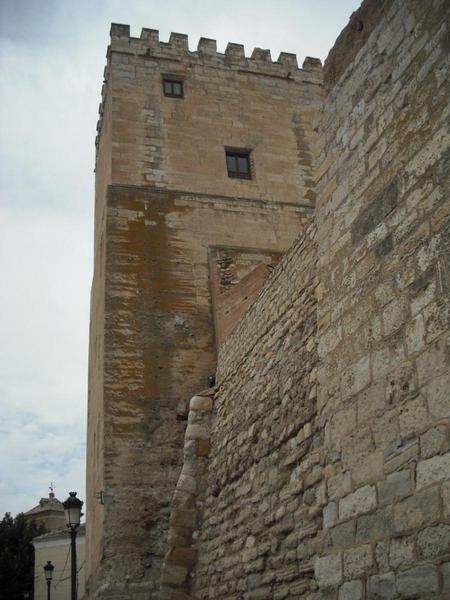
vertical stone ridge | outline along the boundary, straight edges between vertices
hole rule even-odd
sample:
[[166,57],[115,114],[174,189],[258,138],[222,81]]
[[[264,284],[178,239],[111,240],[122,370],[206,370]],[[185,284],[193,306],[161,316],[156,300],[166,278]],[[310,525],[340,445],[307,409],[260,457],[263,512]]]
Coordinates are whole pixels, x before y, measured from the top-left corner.
[[188,417],[188,423],[185,434],[183,453],[183,464],[171,504],[171,512],[168,539],[169,548],[162,567],[160,600],[179,600],[193,598],[189,595],[190,579],[195,561],[197,540],[203,512],[203,495],[206,485],[208,458],[210,451],[210,438],[211,416],[215,391],[214,389],[208,389],[199,393],[190,400]]

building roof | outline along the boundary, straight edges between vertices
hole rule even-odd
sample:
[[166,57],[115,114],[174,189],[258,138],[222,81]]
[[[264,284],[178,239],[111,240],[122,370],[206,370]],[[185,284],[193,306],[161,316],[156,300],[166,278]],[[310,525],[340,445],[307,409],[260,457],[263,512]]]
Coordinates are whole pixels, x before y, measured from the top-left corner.
[[25,516],[30,516],[39,514],[47,511],[51,511],[64,512],[63,506],[61,502],[56,498],[54,493],[50,491],[49,498],[40,498],[39,504],[30,510],[24,513]]

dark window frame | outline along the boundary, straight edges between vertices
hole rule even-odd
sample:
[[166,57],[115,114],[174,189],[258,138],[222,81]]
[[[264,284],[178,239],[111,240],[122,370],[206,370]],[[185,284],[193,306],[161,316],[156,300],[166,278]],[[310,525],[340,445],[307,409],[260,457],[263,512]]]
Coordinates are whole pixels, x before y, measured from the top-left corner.
[[[183,80],[169,77],[164,77],[162,82],[163,86],[163,92],[165,97],[176,98],[180,99],[184,98],[184,89]],[[175,93],[175,87],[176,85],[180,86],[180,93]],[[167,85],[169,87],[169,91],[165,90]]]
[[[236,179],[252,180],[252,171],[250,155],[250,150],[225,149],[225,154],[228,177]],[[246,167],[242,168],[242,160],[245,166]]]

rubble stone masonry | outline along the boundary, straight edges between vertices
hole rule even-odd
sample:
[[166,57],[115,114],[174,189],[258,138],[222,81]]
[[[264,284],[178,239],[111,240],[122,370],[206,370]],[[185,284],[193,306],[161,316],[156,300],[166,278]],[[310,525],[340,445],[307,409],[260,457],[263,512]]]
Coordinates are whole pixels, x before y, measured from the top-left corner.
[[185,466],[177,487],[162,583],[165,600],[203,599],[260,600],[272,599],[337,600],[445,599],[450,597],[450,298],[449,3],[444,1],[397,0],[378,2],[366,0],[338,39],[324,66],[326,94],[319,131],[316,219],[302,233],[268,279],[261,292],[219,348],[217,387],[207,403],[193,399],[185,442]]

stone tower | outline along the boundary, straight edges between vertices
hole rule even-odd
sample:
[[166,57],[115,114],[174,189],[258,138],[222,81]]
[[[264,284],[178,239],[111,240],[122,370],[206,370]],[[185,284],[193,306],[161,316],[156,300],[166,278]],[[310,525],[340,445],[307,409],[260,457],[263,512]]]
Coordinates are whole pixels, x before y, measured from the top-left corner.
[[129,26],[112,24],[98,128],[96,167],[95,262],[91,301],[87,475],[87,589],[89,598],[148,598],[158,589],[163,557],[166,552],[171,500],[180,471],[187,402],[194,393],[207,386],[207,374],[216,370],[216,348],[259,289],[267,273],[310,219],[315,200],[313,164],[315,132],[322,93],[320,61],[308,58],[299,69],[295,55],[283,53],[273,62],[268,50],[255,49],[249,59],[241,45],[229,43],[224,54],[217,52],[215,40],[201,38],[197,51],[190,52],[186,35],[172,34],[168,43],[160,42],[157,30],[143,29],[140,38],[130,37]]

